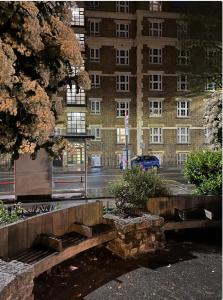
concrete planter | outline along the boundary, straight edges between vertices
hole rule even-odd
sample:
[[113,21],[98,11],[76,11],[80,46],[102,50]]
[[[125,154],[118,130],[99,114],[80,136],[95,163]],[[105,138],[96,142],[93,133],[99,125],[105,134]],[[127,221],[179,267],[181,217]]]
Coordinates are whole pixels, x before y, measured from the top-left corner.
[[141,254],[149,252],[153,252],[159,249],[164,247],[165,238],[164,233],[162,227],[164,223],[164,219],[158,216],[153,215],[149,214],[144,214],[140,217],[130,218],[123,219],[117,216],[110,214],[104,216],[105,221],[109,224],[112,225],[117,232],[117,238],[113,240],[108,243],[107,248],[115,254],[125,259],[128,258],[134,257]]

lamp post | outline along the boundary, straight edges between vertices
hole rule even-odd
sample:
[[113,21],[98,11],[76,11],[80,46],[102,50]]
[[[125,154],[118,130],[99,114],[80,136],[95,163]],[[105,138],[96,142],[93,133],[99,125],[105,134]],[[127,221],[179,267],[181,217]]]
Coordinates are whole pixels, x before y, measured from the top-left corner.
[[129,161],[128,148],[128,142],[129,130],[128,121],[129,123],[128,114],[126,111],[125,116],[125,122],[124,120],[125,126],[125,143],[126,159],[126,165],[127,169],[129,165]]

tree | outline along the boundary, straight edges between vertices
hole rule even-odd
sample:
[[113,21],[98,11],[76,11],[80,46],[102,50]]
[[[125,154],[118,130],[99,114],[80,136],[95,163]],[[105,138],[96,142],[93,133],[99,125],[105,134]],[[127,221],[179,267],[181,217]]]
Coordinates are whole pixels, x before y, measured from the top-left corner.
[[179,32],[182,33],[178,36],[179,40],[179,47],[189,50],[190,62],[187,67],[183,66],[181,70],[189,73],[190,81],[190,90],[194,92],[203,92],[206,84],[209,83],[214,85],[216,89],[222,88],[222,42],[221,44],[222,36],[222,3],[218,1],[206,2],[190,1],[184,2],[183,13],[179,23]]
[[80,87],[86,89],[90,88],[90,81],[86,72],[81,71],[75,76],[69,76],[73,65],[78,68],[82,63],[82,59],[78,42],[73,31],[69,26],[71,18],[71,2],[66,1],[64,2],[44,2],[46,1],[34,2],[25,1],[23,2],[0,2],[0,63],[1,67],[0,72],[0,153],[11,153],[14,160],[21,154],[30,153],[33,159],[40,148],[44,148],[51,154],[58,153],[67,147],[67,142],[62,138],[50,138],[54,128],[55,122],[61,112],[63,104],[57,94],[64,89],[65,85],[75,83]]
[[215,91],[211,96],[206,102],[205,107],[205,114],[204,116],[206,120],[208,133],[209,131],[208,138],[210,143],[214,149],[221,149],[222,147],[222,93],[219,91]]

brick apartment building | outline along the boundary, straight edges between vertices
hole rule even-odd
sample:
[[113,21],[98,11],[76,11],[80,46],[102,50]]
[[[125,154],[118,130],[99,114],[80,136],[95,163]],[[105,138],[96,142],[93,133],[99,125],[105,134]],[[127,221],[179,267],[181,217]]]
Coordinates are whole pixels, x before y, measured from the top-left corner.
[[[56,130],[66,127],[67,132],[83,133],[87,132],[95,136],[95,139],[88,142],[88,164],[94,166],[117,166],[122,159],[125,147],[125,115],[128,115],[129,123],[128,149],[130,157],[143,154],[153,154],[157,156],[162,164],[183,164],[189,151],[207,148],[207,132],[204,125],[203,114],[203,99],[199,97],[192,97],[190,91],[190,81],[187,73],[190,62],[190,50],[180,48],[178,41],[179,35],[187,34],[187,25],[180,17],[182,3],[178,2],[142,1],[88,1],[86,2],[77,2],[79,6],[73,12],[73,28],[80,42],[85,64],[85,69],[89,72],[92,82],[92,89],[85,92],[81,90],[77,95],[74,87],[67,90],[66,99],[67,104],[64,118],[65,124],[59,124]],[[77,149],[77,154],[73,156],[65,155],[64,164],[79,163],[84,160],[83,153],[83,143],[76,143]],[[206,90],[212,90],[213,86],[209,83]]]

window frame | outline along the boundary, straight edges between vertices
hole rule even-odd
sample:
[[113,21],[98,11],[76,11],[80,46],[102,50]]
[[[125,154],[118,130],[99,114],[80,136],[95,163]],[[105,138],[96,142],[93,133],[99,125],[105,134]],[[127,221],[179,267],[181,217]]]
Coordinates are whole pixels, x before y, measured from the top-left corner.
[[[125,144],[126,135],[125,128],[123,127],[118,127],[120,128],[116,128],[116,140],[117,144]],[[127,137],[127,141],[129,145],[130,138],[130,135],[128,133]]]
[[[163,128],[161,127],[151,127],[150,130],[150,144],[162,144],[163,142]],[[157,141],[155,140],[157,137]],[[157,132],[154,131],[157,130]]]
[[100,48],[91,48],[89,49],[90,51],[90,62],[100,62],[101,55],[100,50]]
[[[177,77],[177,91],[188,91],[188,75],[186,74],[178,74]],[[185,77],[185,80],[182,80],[182,77]],[[183,87],[185,88],[182,88]]]
[[[149,63],[152,64],[162,64],[162,48],[149,48]],[[157,52],[159,53],[155,54],[154,55],[155,50],[159,50]]]
[[[189,127],[177,127],[177,144],[189,144],[190,136],[190,132]],[[182,129],[186,129],[186,132],[184,133],[182,133]],[[185,139],[183,142],[182,137],[185,137]]]
[[190,64],[190,50],[186,49],[177,49],[177,64],[180,65],[185,66]]
[[85,52],[85,34],[83,33],[75,33],[75,35],[77,39],[80,46],[80,48],[81,52]]
[[80,88],[78,95],[76,92],[76,85],[72,83],[71,90],[69,85],[67,85],[66,96],[66,103],[68,106],[71,105],[86,105],[86,95],[84,90]]
[[100,115],[101,113],[101,99],[89,99],[90,103],[90,109],[91,109],[90,111],[91,115]]
[[[125,118],[126,115],[130,116],[129,115],[130,111],[129,107],[130,109],[130,101],[128,100],[120,100],[116,101],[116,118]],[[124,103],[124,108],[123,106]]]
[[85,26],[85,9],[81,7],[72,7],[71,12],[72,12],[72,16],[71,25],[76,26]]
[[[162,21],[154,21],[150,20],[149,23],[149,36],[156,37],[162,37]],[[158,24],[157,28],[153,26],[155,25],[153,24]]]
[[[162,82],[163,76],[160,74],[150,74],[149,77],[149,89],[153,91],[162,91]],[[154,76],[158,76],[156,81],[154,78]],[[155,88],[154,84],[155,86],[157,83],[157,88]]]
[[162,2],[160,1],[149,1],[149,11],[156,12],[161,12],[162,10]]
[[[129,13],[129,10],[130,6],[129,1],[116,1],[116,12],[123,13]],[[122,3],[123,2],[125,3]]]
[[[67,126],[66,130],[68,134],[85,134],[86,132],[86,113],[84,112],[67,112]],[[72,121],[76,121],[77,122],[72,122]]]
[[89,21],[90,35],[95,36],[101,35],[100,34],[100,25],[101,21],[99,20],[91,20]]
[[98,8],[99,6],[99,1],[89,1],[89,8]]
[[94,137],[93,141],[100,141],[101,139],[101,127],[92,126],[90,129],[91,135],[94,135],[95,139]]
[[[129,78],[130,78],[129,75],[121,74],[120,75],[116,75],[116,91],[119,92],[129,92],[130,81]],[[124,81],[122,80],[123,78],[124,80]]]
[[[189,116],[190,101],[188,100],[178,100],[177,103],[177,117],[180,118],[188,118]],[[185,103],[185,107],[183,107],[183,103]]]
[[[177,155],[177,165],[184,165],[185,161],[186,163],[187,156],[188,156],[189,152],[178,152]],[[182,156],[185,155],[186,157],[185,159],[182,159]]]
[[101,78],[100,74],[92,74],[90,75],[91,81],[91,88],[100,88],[101,86]]
[[[116,65],[129,65],[129,49],[116,49]],[[123,51],[125,52],[123,56],[121,52]],[[122,62],[123,60],[123,64]]]
[[[162,112],[163,106],[162,102],[163,102],[162,100],[158,100],[154,99],[155,100],[150,99],[152,100],[149,100],[149,116],[152,117],[162,117]],[[156,103],[158,103],[158,107],[156,108],[154,107],[154,103],[158,102]],[[154,112],[154,110],[157,110],[157,113]]]

